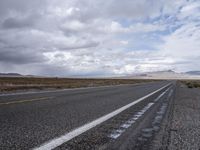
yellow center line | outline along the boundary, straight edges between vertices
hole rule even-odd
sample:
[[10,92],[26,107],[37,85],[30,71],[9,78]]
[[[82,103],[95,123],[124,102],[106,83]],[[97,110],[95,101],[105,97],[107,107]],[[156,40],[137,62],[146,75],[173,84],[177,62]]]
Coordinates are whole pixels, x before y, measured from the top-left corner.
[[40,97],[42,98],[38,98],[26,100],[22,100],[14,101],[10,102],[0,103],[0,106],[4,105],[15,104],[23,103],[37,101],[44,100],[54,98],[52,97]]

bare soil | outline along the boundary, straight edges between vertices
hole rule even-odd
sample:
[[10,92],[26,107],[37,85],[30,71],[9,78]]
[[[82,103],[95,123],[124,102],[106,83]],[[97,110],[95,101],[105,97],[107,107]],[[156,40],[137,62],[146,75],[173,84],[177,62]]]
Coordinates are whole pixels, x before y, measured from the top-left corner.
[[130,84],[131,84],[147,82],[157,81],[159,80],[151,80],[123,79],[102,79],[76,78],[46,78],[26,77],[0,77],[0,92],[7,92],[26,90],[30,90],[34,89],[34,90],[53,89],[59,89],[72,88],[87,87],[91,87],[109,85]]

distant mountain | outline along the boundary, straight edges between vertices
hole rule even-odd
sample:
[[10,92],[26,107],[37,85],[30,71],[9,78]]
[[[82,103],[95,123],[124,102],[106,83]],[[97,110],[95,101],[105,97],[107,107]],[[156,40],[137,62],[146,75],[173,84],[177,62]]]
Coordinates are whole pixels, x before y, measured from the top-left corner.
[[148,72],[144,73],[148,76],[151,75],[149,76],[154,75],[166,75],[164,74],[173,75],[178,73],[172,70],[162,70],[164,71],[160,71]]
[[0,77],[21,77],[24,76],[18,73],[0,73]]
[[184,74],[178,73],[172,70],[166,70],[162,71],[151,72],[145,73],[148,75],[145,77],[149,78],[160,79],[178,79],[184,76]]
[[172,70],[166,70],[162,71],[148,72],[140,74],[135,74],[127,76],[122,77],[124,78],[133,79],[200,79],[200,70],[199,72],[195,71],[190,72],[186,73],[179,73]]
[[184,73],[187,73],[185,74],[194,75],[200,75],[200,71],[189,71]]
[[147,73],[177,73],[175,71],[171,70],[165,70],[161,71],[149,72]]

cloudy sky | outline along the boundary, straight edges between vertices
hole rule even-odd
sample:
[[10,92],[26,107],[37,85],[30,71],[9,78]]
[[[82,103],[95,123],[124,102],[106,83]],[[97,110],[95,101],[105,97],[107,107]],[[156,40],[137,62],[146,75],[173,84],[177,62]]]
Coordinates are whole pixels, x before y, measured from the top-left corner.
[[0,72],[17,72],[23,74],[45,75],[52,76],[108,76],[129,75],[135,73],[164,70],[172,69],[179,72],[193,70],[200,70],[200,0],[115,0],[20,0],[0,0]]

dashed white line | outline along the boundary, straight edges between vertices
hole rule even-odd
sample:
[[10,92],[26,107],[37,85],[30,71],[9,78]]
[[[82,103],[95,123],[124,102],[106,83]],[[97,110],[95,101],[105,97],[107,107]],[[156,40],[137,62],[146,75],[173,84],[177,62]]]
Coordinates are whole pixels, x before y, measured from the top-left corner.
[[138,103],[144,100],[149,97],[165,88],[171,84],[172,83],[170,83],[153,92],[130,103],[112,112],[97,119],[78,128],[73,130],[72,131],[65,134],[57,138],[51,140],[45,143],[38,147],[34,148],[34,150],[50,150],[55,148],[66,142],[67,142],[72,139],[87,131],[100,124],[117,115],[125,110]]
[[[152,102],[148,103],[143,109],[138,112],[130,119],[121,125],[121,126],[119,127],[123,129],[118,129],[113,131],[112,132],[108,137],[114,139],[116,139],[122,135],[122,133],[126,131],[125,129],[129,128],[132,124],[133,125],[136,121],[137,120],[150,108],[154,105],[154,103],[155,101],[155,103],[164,95],[168,92],[170,88],[169,88],[166,90],[161,94],[154,100],[154,102]],[[119,130],[123,131],[121,132],[119,132]]]

